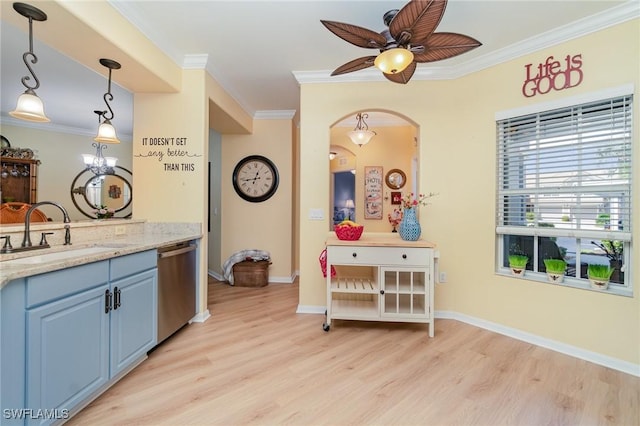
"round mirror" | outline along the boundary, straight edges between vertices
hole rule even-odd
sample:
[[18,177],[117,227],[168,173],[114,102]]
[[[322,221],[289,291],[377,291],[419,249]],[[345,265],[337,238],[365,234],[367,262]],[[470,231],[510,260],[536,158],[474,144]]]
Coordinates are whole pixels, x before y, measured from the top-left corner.
[[402,170],[398,169],[392,169],[385,175],[385,181],[387,186],[392,189],[400,189],[405,185],[406,181],[406,175]]
[[132,174],[129,170],[119,166],[114,166],[114,173],[95,174],[90,170],[86,169],[82,171],[76,176],[71,185],[71,197],[74,204],[79,211],[86,216],[93,219],[97,218],[96,210],[102,208],[115,212],[112,217],[122,218],[131,217],[132,188],[131,184]]

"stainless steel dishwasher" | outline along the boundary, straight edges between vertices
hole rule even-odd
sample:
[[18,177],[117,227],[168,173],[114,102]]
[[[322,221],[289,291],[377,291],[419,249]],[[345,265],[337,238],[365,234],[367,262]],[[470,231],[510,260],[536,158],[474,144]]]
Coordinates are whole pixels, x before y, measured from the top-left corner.
[[158,309],[157,342],[159,344],[191,320],[196,315],[196,242],[184,242],[158,248]]

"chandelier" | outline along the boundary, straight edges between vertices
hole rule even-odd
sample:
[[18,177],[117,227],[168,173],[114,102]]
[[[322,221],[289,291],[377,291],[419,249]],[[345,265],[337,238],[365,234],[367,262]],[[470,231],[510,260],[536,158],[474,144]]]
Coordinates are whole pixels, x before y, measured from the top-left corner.
[[[99,142],[95,142],[91,144],[96,150],[96,154],[82,154],[83,161],[87,169],[94,173],[95,175],[114,174],[115,172],[114,168],[117,162],[117,157],[105,157],[102,150],[107,149],[107,146]],[[104,111],[94,110],[94,111],[98,116],[100,122],[105,113]]]
[[353,143],[361,146],[366,144],[370,141],[372,137],[376,135],[376,132],[369,130],[368,126],[366,123],[365,118],[368,118],[368,114],[364,113],[358,113],[356,116],[357,124],[353,131],[348,132],[347,134]]

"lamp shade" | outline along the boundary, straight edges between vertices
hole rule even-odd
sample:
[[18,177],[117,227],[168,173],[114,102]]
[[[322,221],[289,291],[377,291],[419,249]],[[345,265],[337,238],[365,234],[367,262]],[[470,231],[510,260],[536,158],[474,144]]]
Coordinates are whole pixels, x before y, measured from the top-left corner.
[[374,65],[384,73],[387,74],[395,74],[401,72],[405,69],[412,63],[414,56],[410,50],[403,48],[393,48],[380,53],[374,61]]
[[361,129],[357,130],[349,131],[347,134],[352,141],[354,143],[360,146],[367,144],[372,138],[376,133],[370,130]]
[[37,122],[50,122],[50,120],[45,114],[42,100],[37,96],[33,90],[29,89],[19,96],[16,108],[14,111],[9,112],[10,115],[16,118],[28,121]]
[[105,119],[103,123],[99,127],[97,136],[93,139],[97,142],[102,143],[116,144],[120,143],[119,139],[117,138],[115,129],[108,119]]

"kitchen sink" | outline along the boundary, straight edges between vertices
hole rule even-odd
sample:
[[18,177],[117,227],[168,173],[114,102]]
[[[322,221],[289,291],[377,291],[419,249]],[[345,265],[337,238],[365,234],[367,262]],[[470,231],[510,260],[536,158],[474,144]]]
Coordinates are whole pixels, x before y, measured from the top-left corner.
[[51,253],[39,254],[7,261],[12,264],[18,264],[31,265],[57,261],[61,261],[96,254],[110,252],[116,252],[120,248],[125,247],[125,245],[106,245],[70,249]]

